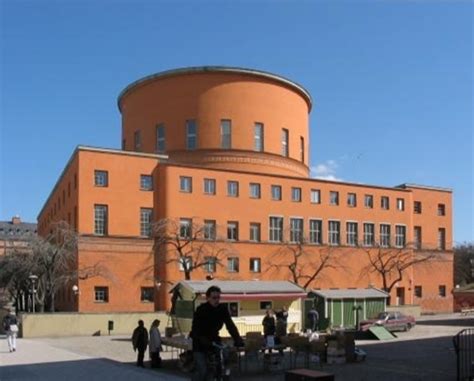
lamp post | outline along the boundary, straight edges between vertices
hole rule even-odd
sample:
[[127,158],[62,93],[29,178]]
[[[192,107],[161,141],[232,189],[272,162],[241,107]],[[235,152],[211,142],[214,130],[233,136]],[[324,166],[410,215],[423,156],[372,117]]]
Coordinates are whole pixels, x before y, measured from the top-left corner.
[[37,282],[38,278],[38,276],[33,274],[30,274],[29,277],[28,277],[31,283],[32,304],[32,312],[35,313],[35,292],[36,294],[35,283]]

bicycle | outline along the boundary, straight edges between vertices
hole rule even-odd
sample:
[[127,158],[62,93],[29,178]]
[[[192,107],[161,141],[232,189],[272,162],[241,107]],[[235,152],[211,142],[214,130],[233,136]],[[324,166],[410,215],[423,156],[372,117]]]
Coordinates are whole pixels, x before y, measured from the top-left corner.
[[211,380],[220,381],[230,381],[230,372],[231,374],[229,363],[229,347],[226,345],[213,342],[212,345],[213,349],[208,354],[208,362],[207,360],[209,374],[211,375]]

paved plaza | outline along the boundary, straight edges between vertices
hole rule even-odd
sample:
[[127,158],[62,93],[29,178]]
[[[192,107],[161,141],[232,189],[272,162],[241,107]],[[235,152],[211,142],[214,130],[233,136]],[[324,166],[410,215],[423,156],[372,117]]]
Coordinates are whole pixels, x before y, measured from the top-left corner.
[[[41,338],[35,339],[18,339],[18,351],[9,354],[6,341],[3,336],[0,345],[0,381],[27,380],[115,380],[163,380],[176,381],[189,379],[189,374],[182,373],[177,367],[176,354],[171,352],[163,352],[164,368],[159,370],[138,368],[134,365],[135,357],[129,337],[120,336],[102,336],[96,337]],[[451,337],[462,329],[474,326],[474,318],[454,315],[434,316],[421,319],[413,330],[397,334],[398,338],[390,341],[358,341],[356,345],[367,352],[366,360],[360,363],[335,365],[324,365],[323,370],[334,373],[337,381],[373,381],[378,380],[391,381],[408,380],[453,381],[456,376],[456,358]],[[275,381],[285,379],[282,371],[264,372],[258,366],[247,372],[234,373],[234,379],[255,381],[265,379]]]

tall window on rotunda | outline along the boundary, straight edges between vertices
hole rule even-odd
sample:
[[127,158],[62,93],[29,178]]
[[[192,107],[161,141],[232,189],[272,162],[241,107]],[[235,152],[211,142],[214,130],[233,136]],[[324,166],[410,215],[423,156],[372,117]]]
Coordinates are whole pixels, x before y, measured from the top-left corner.
[[225,149],[229,149],[232,148],[231,135],[231,120],[221,120],[221,132],[220,130],[221,136],[221,148]]

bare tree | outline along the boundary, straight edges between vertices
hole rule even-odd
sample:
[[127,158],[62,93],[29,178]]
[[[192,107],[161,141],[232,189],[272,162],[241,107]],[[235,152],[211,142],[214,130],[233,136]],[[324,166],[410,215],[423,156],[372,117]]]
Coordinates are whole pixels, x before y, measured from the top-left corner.
[[345,267],[339,260],[336,252],[332,246],[317,246],[312,244],[308,244],[308,239],[302,238],[293,242],[285,241],[270,257],[268,261],[267,271],[271,271],[271,269],[288,272],[292,281],[296,284],[306,289],[315,281],[318,280],[324,276],[323,272],[328,269],[344,269]]
[[191,280],[192,272],[198,268],[224,266],[223,261],[227,257],[234,251],[228,242],[218,238],[216,232],[216,227],[212,228],[203,224],[194,222],[190,219],[186,220],[172,219],[161,219],[154,224],[154,251],[158,257],[156,263],[159,265],[167,265],[174,263],[182,268],[185,280]]
[[460,285],[464,285],[469,284],[474,282],[474,243],[466,243],[468,242],[458,245],[454,249],[454,276],[455,284]]
[[378,246],[364,249],[369,263],[361,269],[361,276],[367,273],[376,273],[382,278],[382,289],[389,294],[397,282],[402,280],[406,270],[417,264],[429,261],[436,257],[436,252],[430,251],[414,250],[411,245],[400,248],[386,247]]

